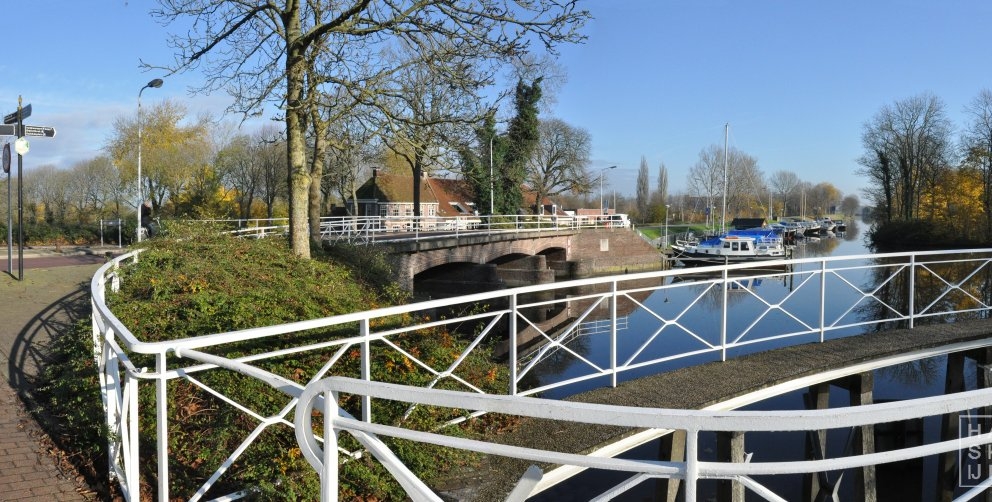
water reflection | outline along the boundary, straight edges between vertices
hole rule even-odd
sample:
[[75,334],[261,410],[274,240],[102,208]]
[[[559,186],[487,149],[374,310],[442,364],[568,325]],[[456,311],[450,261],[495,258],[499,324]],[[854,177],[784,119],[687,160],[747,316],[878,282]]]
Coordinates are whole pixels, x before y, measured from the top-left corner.
[[[693,343],[716,341],[723,298],[728,302],[728,330],[737,334],[757,322],[768,321],[759,329],[788,333],[790,323],[815,323],[809,314],[819,315],[819,285],[808,287],[801,270],[749,279],[735,279],[725,286],[713,276],[685,274],[672,279],[667,284],[692,285],[685,289],[659,289],[636,303],[640,308],[624,311],[626,322],[619,354],[620,361],[637,361],[685,350]],[[831,333],[832,337],[909,327],[905,317],[911,313],[932,315],[915,323],[942,322],[988,317],[987,305],[992,304],[992,269],[989,258],[965,254],[951,257],[919,258],[915,267],[876,256],[827,276],[831,295],[826,301],[825,323],[827,327],[857,320],[877,322]],[[967,458],[959,465],[958,452],[846,471],[803,476],[766,476],[758,480],[787,500],[830,500],[836,493],[839,500],[948,500],[965,492],[964,476],[977,471],[988,477],[990,452],[988,448],[977,458]],[[700,439],[711,460],[737,453],[726,445],[739,442],[746,451],[762,461],[827,458],[927,444],[954,439],[969,430],[992,431],[991,410],[974,411],[878,425],[860,430],[833,430],[810,434],[750,433],[746,438],[720,437],[714,433]],[[899,364],[842,381],[828,382],[747,407],[756,410],[838,407],[926,397],[990,386],[990,351],[985,349]],[[594,330],[561,344],[570,349],[548,352],[554,363],[534,370],[540,383],[564,379],[576,373],[576,356],[603,365],[610,346],[602,330]],[[565,485],[545,492],[533,500],[586,499],[624,480],[618,473],[587,471]],[[868,254],[853,223],[846,234],[797,245],[796,257]],[[681,500],[679,483],[661,480],[644,484],[625,494],[624,500]],[[627,452],[623,457],[654,460],[679,458],[679,438],[668,437]],[[729,500],[740,488],[712,481],[700,483],[699,492],[706,500]],[[789,301],[796,318],[769,317],[755,321],[755,313]],[[705,354],[692,360],[654,366],[641,372],[631,372],[631,378],[715,358]],[[585,382],[548,393],[558,398],[599,385]],[[644,341],[665,335],[665,342],[644,350]],[[945,312],[972,309],[949,317]],[[594,315],[582,322],[594,322]]]
[[[989,315],[988,307],[992,302],[992,271],[988,257],[983,255],[961,254],[928,259],[923,255],[912,270],[892,258],[873,258],[870,263],[884,266],[871,269],[871,276],[867,288],[874,284],[873,296],[876,301],[864,303],[858,311],[864,319],[892,320],[892,323],[879,323],[874,326],[874,331],[909,327],[909,321],[900,318],[912,314],[927,316],[913,321],[918,324],[928,324],[950,322],[969,319],[986,319]],[[909,292],[912,286],[913,293],[911,306]],[[953,311],[959,311],[953,314],[946,314]]]

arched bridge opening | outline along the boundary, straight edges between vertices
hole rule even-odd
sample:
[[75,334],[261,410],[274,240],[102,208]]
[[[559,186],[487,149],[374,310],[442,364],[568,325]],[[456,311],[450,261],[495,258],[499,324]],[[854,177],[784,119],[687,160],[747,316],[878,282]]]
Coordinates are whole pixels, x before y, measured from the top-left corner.
[[525,285],[553,282],[557,279],[566,277],[569,270],[566,249],[558,246],[552,246],[533,255],[518,250],[491,257],[488,261],[481,263],[471,260],[462,260],[435,264],[416,273],[413,277],[413,291],[418,298],[435,298],[456,296]]
[[505,287],[497,274],[497,266],[492,264],[480,264],[462,261],[458,262],[440,264],[417,273],[413,278],[413,288],[414,294],[418,299],[445,298],[501,289]]

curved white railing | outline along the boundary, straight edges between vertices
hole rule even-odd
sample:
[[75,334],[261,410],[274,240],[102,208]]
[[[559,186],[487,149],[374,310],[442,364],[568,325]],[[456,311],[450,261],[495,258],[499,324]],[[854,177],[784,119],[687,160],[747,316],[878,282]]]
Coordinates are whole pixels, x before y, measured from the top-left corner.
[[[270,427],[295,426],[311,462],[324,471],[322,481],[331,484],[336,476],[335,447],[317,451],[307,426],[314,396],[342,390],[361,395],[361,417],[333,419],[327,433],[343,430],[358,436],[363,446],[387,466],[413,498],[434,496],[397,461],[375,435],[412,434],[415,440],[440,441],[372,423],[375,399],[396,399],[472,410],[568,417],[574,404],[525,396],[571,392],[578,385],[611,384],[694,357],[722,360],[751,350],[857,334],[872,326],[911,325],[918,319],[988,314],[989,283],[981,271],[990,269],[992,249],[945,252],[903,253],[802,259],[693,269],[696,280],[685,280],[686,269],[597,278],[505,290],[164,342],[143,342],[119,321],[107,304],[107,292],[127,280],[126,267],[140,258],[138,250],[122,256],[101,268],[92,280],[94,357],[99,367],[110,436],[110,469],[128,500],[139,499],[139,463],[155,462],[157,499],[171,501],[168,464],[168,382],[183,378],[254,420],[258,425],[189,499],[198,501],[211,490],[255,439]],[[951,447],[946,444],[822,463],[794,462],[768,467],[763,464],[718,465],[700,461],[692,439],[684,465],[635,462],[632,480],[659,475],[684,478],[688,485],[707,477],[733,478],[770,500],[777,500],[750,477],[768,469],[801,472],[926,455]],[[868,409],[886,413],[871,422],[871,412],[855,408],[824,413],[823,423],[792,417],[789,428],[816,431],[828,423],[854,426],[957,410],[966,403],[954,395],[913,404]],[[284,405],[273,415],[249,409],[199,381],[198,372],[232,370],[269,383],[283,398]],[[452,329],[470,323],[477,327],[452,360],[437,368],[394,341],[403,334],[428,329]],[[486,397],[481,385],[460,370],[468,355],[488,341],[505,343],[509,385],[502,397]],[[401,357],[432,380],[427,388],[417,391],[370,382],[372,358],[385,353]],[[681,428],[688,431],[723,430],[717,413],[634,409],[617,410],[655,418],[630,427]],[[331,354],[323,366],[304,376],[308,385],[260,370],[255,364],[292,354],[318,351]],[[155,385],[156,445],[154,459],[142,459],[139,445],[138,385]],[[454,446],[562,464],[613,464],[605,459],[585,460],[552,452],[532,452],[450,438]],[[277,340],[286,348],[229,359],[209,355],[210,349],[237,342]],[[358,355],[363,385],[332,378],[346,353]],[[570,418],[622,423],[610,410],[592,407]],[[322,340],[291,341],[317,329],[345,330],[348,334]],[[760,418],[732,419],[733,431],[763,430]],[[992,404],[987,392],[968,394],[970,408]],[[399,328],[384,321],[406,315],[419,321]],[[444,381],[465,391],[454,395],[434,389]],[[548,372],[549,364],[573,363],[562,374]],[[137,367],[132,360],[152,356],[154,368]],[[331,400],[325,400],[325,417],[339,415]],[[325,500],[333,500],[336,492],[328,485]],[[705,306],[718,314],[697,314]],[[682,417],[691,417],[698,424],[690,427]],[[781,286],[762,288],[760,281]]]

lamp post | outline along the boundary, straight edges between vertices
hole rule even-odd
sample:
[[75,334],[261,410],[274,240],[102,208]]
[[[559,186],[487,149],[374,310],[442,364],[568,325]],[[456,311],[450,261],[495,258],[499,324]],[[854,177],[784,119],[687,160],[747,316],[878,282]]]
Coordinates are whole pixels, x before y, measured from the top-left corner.
[[614,166],[610,166],[602,169],[600,173],[600,204],[601,214],[606,214],[606,211],[604,207],[603,190],[603,178],[607,170],[613,169],[617,167],[615,164]]
[[137,203],[136,207],[137,217],[137,224],[136,228],[137,242],[141,243],[141,208],[143,203],[142,192],[141,170],[142,154],[142,134],[143,120],[141,104],[141,95],[144,89],[149,88],[157,88],[161,87],[163,83],[163,79],[153,79],[139,90],[138,99],[138,142],[137,165]]

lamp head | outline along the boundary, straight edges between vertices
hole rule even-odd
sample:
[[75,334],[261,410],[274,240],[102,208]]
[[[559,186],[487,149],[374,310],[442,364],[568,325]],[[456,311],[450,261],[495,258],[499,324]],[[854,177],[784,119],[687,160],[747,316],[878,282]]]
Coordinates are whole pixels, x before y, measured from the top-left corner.
[[164,83],[162,79],[158,78],[152,80],[146,84],[146,87],[157,88],[161,87]]

